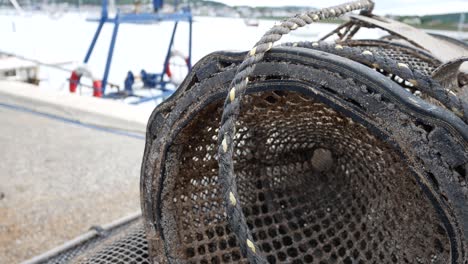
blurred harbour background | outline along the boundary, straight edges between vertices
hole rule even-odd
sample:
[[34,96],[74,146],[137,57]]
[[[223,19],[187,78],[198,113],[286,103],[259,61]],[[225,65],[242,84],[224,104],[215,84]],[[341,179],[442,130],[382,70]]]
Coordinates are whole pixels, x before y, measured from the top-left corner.
[[[26,1],[19,1],[22,10],[15,9],[9,0],[2,0],[0,7],[0,52],[5,52],[72,70],[79,66],[86,52],[97,26],[96,22],[86,21],[91,18],[98,18],[100,14],[100,0]],[[335,3],[296,0],[309,5],[301,6],[275,6],[276,1],[266,2],[259,1],[257,5],[265,2],[266,6],[231,6],[220,2],[196,0],[179,3],[175,6],[190,6],[193,16],[193,46],[192,63],[195,64],[200,58],[216,50],[248,50],[259,36],[283,18],[315,8],[314,3],[321,6]],[[173,23],[167,22],[160,22],[140,25],[132,24],[121,24],[119,31],[109,77],[111,83],[122,85],[128,71],[138,72],[143,69],[161,70],[167,44],[170,40]],[[422,9],[412,9],[416,15],[411,15],[411,10],[406,9],[405,15],[388,14],[381,8],[376,10],[376,14],[386,14],[390,17],[435,33],[442,34],[459,39],[468,39],[468,1],[453,1],[452,10],[465,11],[433,15],[421,14]],[[107,22],[104,26],[88,66],[95,75],[103,76],[113,25]],[[49,67],[41,66],[38,75],[41,89],[52,90],[67,93],[69,73]],[[335,28],[343,20],[332,20],[302,28],[285,37],[282,41],[314,40],[318,39]],[[126,1],[109,2],[111,16],[118,10],[122,12],[151,12],[151,2],[124,0]],[[174,48],[185,52],[188,39],[188,25],[182,22],[175,37]],[[380,38],[386,33],[379,30],[363,30],[357,36],[361,38]],[[175,0],[166,1],[162,12],[173,12]],[[161,100],[157,100],[140,106],[150,112]],[[187,72],[176,73],[174,77],[181,81]],[[385,6],[385,1],[378,1],[377,6]],[[430,1],[420,7],[432,6]]]
[[[9,66],[37,68],[37,86],[0,81],[0,91],[24,91],[45,102],[32,110],[27,108],[34,104],[30,102],[25,106],[23,101],[9,98],[0,92],[0,263],[16,263],[32,257],[63,243],[88,230],[90,226],[105,223],[139,210],[139,174],[144,144],[144,133],[148,116],[164,98],[155,99],[136,105],[128,105],[130,98],[124,96],[113,100],[91,98],[92,90],[83,88],[83,97],[70,95],[69,84],[70,72],[81,66],[98,24],[89,20],[96,19],[101,15],[101,0],[0,0],[0,70],[7,74],[4,79],[9,79]],[[222,0],[218,2],[199,0],[181,1],[171,0],[162,5],[161,12],[170,13],[180,7],[190,7],[193,17],[193,34],[192,65],[211,52],[222,50],[249,50],[263,33],[284,18],[313,9],[342,3],[342,0],[317,1],[297,0],[284,1],[276,0]],[[156,22],[140,24],[121,24],[119,30],[109,74],[109,82],[123,87],[128,71],[139,73],[143,69],[161,72],[173,29],[174,22]],[[377,0],[375,12],[434,33],[446,35],[466,42],[468,38],[468,0]],[[96,44],[92,57],[87,66],[95,76],[103,77],[113,30],[112,23],[106,23]],[[280,42],[317,40],[337,27],[344,20],[329,20],[301,28],[284,37]],[[143,0],[109,1],[109,15],[113,17],[118,12],[135,14],[154,11],[151,1]],[[104,130],[102,121],[114,125],[123,120],[115,120],[117,113],[125,116],[126,124],[138,124],[138,135]],[[188,23],[180,23],[173,45],[174,50],[182,51],[186,57],[189,27]],[[359,30],[356,38],[378,39],[388,34],[383,30]],[[99,114],[100,127],[85,126],[82,117]],[[181,83],[188,69],[172,68],[173,80]],[[43,113],[44,108],[60,114],[60,119]],[[161,93],[158,89],[142,89],[149,95]],[[78,105],[82,108],[70,110]],[[44,106],[53,101],[52,106]]]

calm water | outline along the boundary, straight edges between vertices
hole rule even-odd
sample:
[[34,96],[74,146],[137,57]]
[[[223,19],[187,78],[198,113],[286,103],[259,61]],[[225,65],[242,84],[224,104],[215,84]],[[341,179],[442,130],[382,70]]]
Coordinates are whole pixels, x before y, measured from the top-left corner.
[[[10,52],[49,63],[66,62],[75,62],[64,66],[70,69],[75,68],[83,59],[98,23],[85,21],[91,15],[84,13],[67,13],[54,18],[46,14],[29,14],[21,16],[3,13],[0,17],[0,35],[2,40],[0,44],[0,50]],[[122,24],[120,28],[109,79],[112,83],[123,84],[127,71],[131,70],[135,72],[145,69],[150,72],[157,72],[161,71],[173,24],[168,22],[158,24],[142,25]],[[247,27],[242,19],[230,18],[196,17],[193,27],[193,59],[194,63],[204,56],[216,50],[249,50],[261,35],[276,23],[275,21],[261,20],[258,27]],[[102,76],[112,32],[112,24],[106,24],[104,27],[89,64],[90,68],[95,75]],[[40,72],[41,84],[41,89],[50,89],[67,92],[67,82],[68,74],[55,70],[42,67]],[[331,24],[316,24],[301,29],[286,37],[282,41],[314,40],[334,29],[337,25]],[[175,48],[187,54],[188,32],[188,23],[181,23],[175,41]],[[366,38],[377,38],[384,35],[382,31],[373,30],[361,32],[359,37]],[[456,37],[456,32],[444,32]]]

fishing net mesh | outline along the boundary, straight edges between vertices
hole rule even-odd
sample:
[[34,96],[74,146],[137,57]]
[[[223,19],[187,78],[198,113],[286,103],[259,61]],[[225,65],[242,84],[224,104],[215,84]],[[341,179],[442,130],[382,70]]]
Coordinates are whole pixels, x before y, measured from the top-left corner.
[[[261,255],[270,263],[448,263],[452,256],[451,236],[433,202],[422,188],[421,178],[398,149],[363,121],[352,119],[329,102],[321,101],[316,97],[286,88],[280,90],[258,89],[246,94],[236,125],[233,161],[239,203],[246,218],[246,224]],[[162,228],[155,233],[147,226],[146,231],[140,224],[129,229],[79,258],[74,263],[152,263],[201,263],[249,263],[239,245],[238,238],[229,223],[218,174],[218,131],[224,103],[217,94],[223,93],[200,79],[198,84],[191,83],[185,94],[181,93],[168,110],[159,110],[163,118],[153,124],[162,127],[171,120],[177,129],[168,130],[169,136],[158,130],[152,136],[153,143],[167,141],[167,149],[153,150],[150,164],[154,165],[154,160],[161,159],[162,171],[152,170],[142,180],[162,180],[156,189],[150,189],[153,198],[160,196],[158,225]],[[348,46],[359,46],[376,53],[382,53],[427,75],[438,65],[422,56],[416,56],[405,49],[387,46],[383,48],[369,42],[354,43]],[[186,115],[187,107],[199,104],[197,96],[217,98],[201,105],[197,113]],[[222,72],[237,67],[233,62],[224,64]],[[323,71],[337,79],[347,79],[342,74]],[[156,224],[152,220],[144,219],[148,225]],[[147,250],[157,246],[157,254]],[[198,91],[203,87],[209,87],[204,92]],[[257,77],[260,82],[268,79]],[[348,99],[347,104],[357,103]],[[274,77],[284,81],[288,78]],[[152,241],[149,246],[146,237]],[[159,242],[154,244],[155,236]]]
[[383,53],[391,58],[396,61],[407,64],[411,69],[414,69],[428,76],[431,76],[432,72],[441,64],[435,60],[427,55],[420,52],[418,53],[416,49],[407,47],[393,43],[386,43],[381,41],[377,41],[367,40],[366,41],[352,40],[353,41],[348,41],[342,44],[353,47],[361,47],[372,52],[379,52]]
[[[414,176],[400,156],[386,143],[378,139],[363,126],[342,115],[324,104],[295,92],[266,91],[247,96],[238,122],[235,143],[234,165],[240,202],[254,240],[270,263],[416,263],[445,263],[450,254],[448,236],[434,209],[417,184]],[[166,241],[169,251],[188,263],[248,263],[241,254],[236,238],[227,223],[225,210],[218,181],[217,140],[221,104],[219,101],[203,108],[175,138],[169,150],[163,194],[163,215],[173,215],[178,217],[163,220],[171,240]]]
[[[133,223],[120,230],[99,243],[91,246],[88,251],[83,252],[77,257],[71,263],[78,264],[126,264],[130,263],[137,264],[151,264],[148,251],[148,243],[146,239],[145,231],[141,220]],[[67,262],[59,262],[63,264]]]

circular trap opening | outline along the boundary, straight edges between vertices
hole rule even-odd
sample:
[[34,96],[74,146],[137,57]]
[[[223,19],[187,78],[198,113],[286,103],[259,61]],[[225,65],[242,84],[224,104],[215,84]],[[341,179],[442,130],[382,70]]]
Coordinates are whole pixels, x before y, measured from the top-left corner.
[[[450,244],[447,232],[431,202],[423,192],[415,175],[395,149],[369,131],[365,126],[341,114],[327,105],[298,92],[263,91],[246,96],[238,121],[234,148],[234,168],[240,202],[255,242],[264,257],[271,263],[448,263],[450,259]],[[229,227],[218,180],[218,164],[216,158],[218,142],[217,136],[222,103],[217,100],[197,113],[174,140],[168,150],[162,194],[162,225],[167,251],[170,258],[183,260],[189,263],[249,263],[242,255],[235,236]]]

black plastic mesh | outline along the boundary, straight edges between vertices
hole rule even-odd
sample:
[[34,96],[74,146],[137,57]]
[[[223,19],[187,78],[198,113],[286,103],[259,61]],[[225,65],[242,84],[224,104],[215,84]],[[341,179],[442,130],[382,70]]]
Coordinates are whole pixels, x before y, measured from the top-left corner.
[[395,43],[389,43],[381,41],[375,40],[368,40],[362,41],[356,40],[352,40],[343,44],[350,46],[364,47],[368,50],[372,52],[379,52],[385,54],[394,60],[398,62],[403,63],[407,65],[412,69],[414,69],[428,76],[431,76],[432,72],[441,64],[436,61],[429,55],[425,54],[421,51],[413,47],[405,46],[401,44]]
[[[435,70],[436,66],[415,56],[411,54],[409,54],[400,49],[395,48],[391,49],[392,48],[387,48],[383,50],[385,51],[385,52],[388,56],[396,61],[407,64],[409,67],[429,76],[431,76],[431,73]],[[370,47],[371,50],[378,50],[378,48]]]
[[[226,160],[218,161],[218,131],[225,93],[237,67],[245,55],[219,54],[199,64],[169,101],[157,108],[150,121],[142,175],[142,201],[149,241],[140,222],[132,224],[105,238],[96,238],[65,253],[48,263],[136,263],[151,263],[149,255],[157,263],[187,263],[192,264],[249,263],[242,253],[236,236],[231,229],[239,227],[249,229],[260,255],[270,263],[343,263],[348,264],[381,263],[455,263],[466,256],[460,230],[452,230],[459,219],[451,207],[454,202],[458,210],[464,198],[458,187],[466,188],[466,150],[452,141],[459,136],[457,131],[444,130],[459,121],[437,107],[440,103],[431,99],[425,102],[409,94],[401,95],[401,89],[393,89],[395,83],[378,82],[383,74],[408,91],[426,100],[427,95],[416,89],[417,80],[406,80],[373,64],[364,69],[339,58],[329,58],[325,53],[310,53],[307,59],[294,57],[306,54],[298,49],[265,56],[249,78],[249,90],[243,101],[235,132],[233,158],[236,188],[240,204],[247,223],[245,228],[240,222],[229,226],[218,175],[218,164],[227,166]],[[386,55],[385,62],[422,73],[428,77],[440,63],[430,55],[413,47],[383,41],[351,40],[340,44],[362,47],[373,56]],[[229,91],[229,100],[239,100],[238,96],[231,95]],[[336,44],[336,55],[344,49]],[[224,111],[229,112],[231,104],[226,104]],[[243,239],[244,232],[236,232]]]
[[51,264],[80,263],[133,263],[137,264],[142,263],[150,263],[147,252],[148,250],[144,229],[140,220],[136,220],[110,230],[102,235],[96,236],[49,259],[40,263]]
[[[410,171],[398,155],[385,143],[377,139],[364,127],[341,115],[325,105],[294,92],[265,92],[248,96],[237,127],[234,165],[242,207],[254,239],[271,263],[446,263],[450,254],[448,237],[427,197],[423,194]],[[220,105],[216,103],[204,108],[176,138],[169,151],[171,158],[164,189],[163,214],[178,216],[170,226],[168,234],[173,240],[167,242],[171,251],[188,263],[247,263],[241,254],[234,235],[228,226],[218,183],[216,152]]]
[[83,254],[72,262],[78,264],[83,264],[87,263],[92,264],[109,264],[113,263],[120,264],[127,264],[131,263],[138,264],[150,264],[147,241],[144,228],[140,221],[117,233],[113,236],[100,243],[91,250]]
[[59,264],[70,263],[73,259],[82,254],[90,249],[94,248],[94,247],[105,238],[102,237],[95,237],[84,243],[76,246],[60,254],[55,256],[44,262],[42,263],[53,264]]

